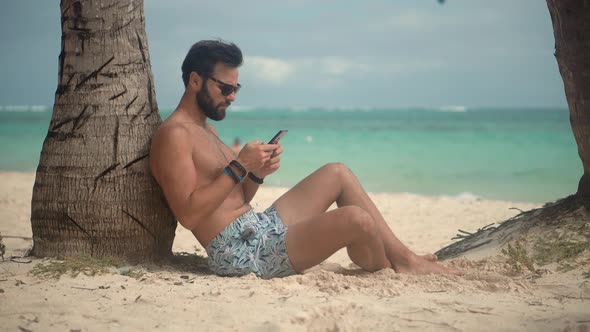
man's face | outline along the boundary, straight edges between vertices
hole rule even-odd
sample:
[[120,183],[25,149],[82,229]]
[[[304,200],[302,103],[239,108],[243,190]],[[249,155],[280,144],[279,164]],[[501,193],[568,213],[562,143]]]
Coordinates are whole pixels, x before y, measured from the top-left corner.
[[217,121],[224,119],[226,114],[226,110],[235,99],[235,91],[225,96],[223,95],[222,90],[223,84],[237,86],[238,72],[237,68],[228,67],[222,64],[217,64],[215,67],[211,78],[203,77],[203,82],[199,91],[196,96],[196,100],[198,105],[208,118]]

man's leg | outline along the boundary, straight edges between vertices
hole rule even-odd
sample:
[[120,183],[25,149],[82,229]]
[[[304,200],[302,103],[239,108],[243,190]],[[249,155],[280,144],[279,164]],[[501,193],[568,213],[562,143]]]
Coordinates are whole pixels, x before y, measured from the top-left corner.
[[404,245],[395,235],[388,226],[383,217],[362,187],[355,175],[345,166],[339,163],[332,163],[322,167],[307,177],[282,196],[273,204],[287,225],[294,225],[319,215],[327,210],[332,203],[336,202],[339,207],[350,206],[356,206],[367,212],[377,224],[381,240],[385,249],[386,256],[394,269],[398,272],[423,273],[439,272],[450,273],[457,273],[458,271],[448,269],[430,262],[435,259],[425,259],[416,255]]
[[342,248],[346,247],[351,260],[366,271],[375,271],[386,268],[391,268],[391,264],[387,258],[379,232],[377,224],[368,213],[358,207],[352,206],[347,206],[314,216],[290,226],[287,233],[286,244],[289,257],[295,271],[301,272],[320,263]]

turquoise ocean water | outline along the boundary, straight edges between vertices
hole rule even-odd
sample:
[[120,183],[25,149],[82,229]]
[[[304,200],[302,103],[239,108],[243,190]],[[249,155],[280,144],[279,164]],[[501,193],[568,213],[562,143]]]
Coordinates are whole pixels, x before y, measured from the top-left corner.
[[[353,170],[368,191],[383,192],[407,192],[426,195],[441,195],[537,202],[551,201],[575,192],[582,168],[569,122],[568,109],[468,109],[461,107],[434,109],[326,109],[307,108],[263,109],[232,107],[224,121],[214,123],[224,141],[229,145],[236,136],[244,142],[252,140],[268,140],[280,129],[288,129],[289,133],[282,140],[284,150],[281,168],[265,181],[270,185],[291,186],[325,163],[338,161],[344,163]],[[35,171],[52,110],[41,107],[5,108],[0,109],[0,171]],[[162,117],[166,118],[172,110],[161,110]]]

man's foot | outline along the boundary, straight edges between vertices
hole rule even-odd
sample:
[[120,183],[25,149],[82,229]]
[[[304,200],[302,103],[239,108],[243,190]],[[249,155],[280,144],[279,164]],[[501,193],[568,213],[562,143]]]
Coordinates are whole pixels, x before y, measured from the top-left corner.
[[[414,255],[405,262],[401,262],[395,265],[394,269],[397,273],[420,274],[432,274],[430,273],[442,274],[463,275],[464,271],[443,266],[436,262],[428,259],[424,257],[429,255],[417,256],[419,255]],[[437,256],[432,255],[435,259]],[[432,259],[433,257],[429,257]]]
[[419,255],[419,257],[420,257],[431,262],[436,262],[438,261],[438,257],[436,255],[432,254],[427,254],[423,255]]

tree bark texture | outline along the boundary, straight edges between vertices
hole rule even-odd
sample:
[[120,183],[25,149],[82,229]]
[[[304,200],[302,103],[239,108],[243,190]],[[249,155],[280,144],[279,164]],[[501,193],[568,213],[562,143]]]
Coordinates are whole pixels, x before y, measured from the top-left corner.
[[547,0],[548,7],[552,21],[555,40],[555,55],[564,84],[565,92],[570,112],[570,121],[577,144],[579,155],[583,164],[584,173],[579,183],[577,195],[587,206],[590,202],[590,0]]
[[33,192],[31,219],[34,245],[33,255],[58,257],[75,256],[116,257],[134,261],[159,259],[170,254],[176,223],[159,188],[149,171],[148,155],[151,136],[161,122],[156,101],[144,23],[143,0],[75,0],[61,0],[62,45],[59,60],[59,75],[52,118],[42,150]]

